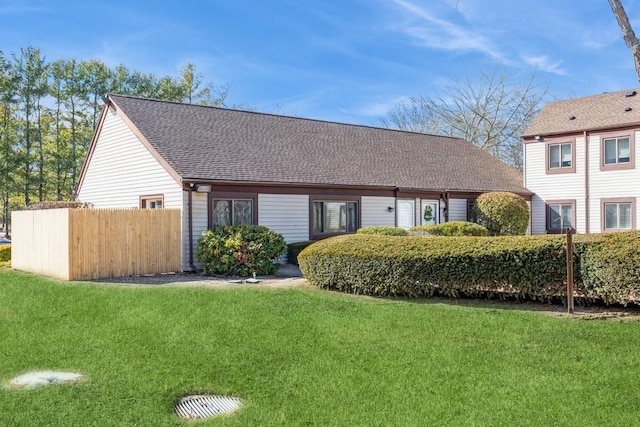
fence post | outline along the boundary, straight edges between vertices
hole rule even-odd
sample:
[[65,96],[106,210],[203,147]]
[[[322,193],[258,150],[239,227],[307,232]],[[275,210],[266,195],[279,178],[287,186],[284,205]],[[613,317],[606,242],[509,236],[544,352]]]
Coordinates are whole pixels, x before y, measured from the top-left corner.
[[566,255],[567,281],[567,307],[568,313],[572,314],[574,311],[574,285],[573,262],[573,251],[572,236],[575,231],[573,228],[570,227],[566,229],[566,240],[567,244]]

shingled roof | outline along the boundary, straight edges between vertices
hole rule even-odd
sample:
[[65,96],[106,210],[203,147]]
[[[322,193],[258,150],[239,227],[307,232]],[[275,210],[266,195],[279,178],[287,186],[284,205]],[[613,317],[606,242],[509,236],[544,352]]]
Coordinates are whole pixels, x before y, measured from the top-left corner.
[[482,192],[499,190],[530,194],[522,185],[522,175],[487,153],[461,139],[370,127],[213,107],[186,104],[116,95],[108,95],[108,102],[127,117],[148,142],[183,180],[189,180],[310,185],[334,185],[396,187],[403,189]]
[[613,128],[640,124],[640,89],[607,93],[579,98],[570,99],[552,102],[543,107],[525,132],[523,137],[569,133]]

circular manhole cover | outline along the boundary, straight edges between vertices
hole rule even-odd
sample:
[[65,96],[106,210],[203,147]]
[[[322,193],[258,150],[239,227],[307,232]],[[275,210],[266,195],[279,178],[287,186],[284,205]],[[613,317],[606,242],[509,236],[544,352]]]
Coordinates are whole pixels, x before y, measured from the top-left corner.
[[224,396],[192,395],[183,397],[176,403],[175,408],[177,413],[181,418],[194,419],[202,419],[209,418],[214,416],[233,413],[243,405],[239,398]]

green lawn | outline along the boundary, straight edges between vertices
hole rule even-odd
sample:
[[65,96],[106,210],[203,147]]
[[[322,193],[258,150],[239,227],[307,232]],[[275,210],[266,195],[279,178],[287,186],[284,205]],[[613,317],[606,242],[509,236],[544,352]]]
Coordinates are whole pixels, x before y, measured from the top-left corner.
[[147,288],[79,283],[65,283],[0,269],[0,378],[2,382],[33,369],[76,370],[88,376],[85,382],[28,390],[0,390],[0,426],[130,426],[187,425],[172,412],[174,399],[191,391],[233,395],[244,399],[245,407],[234,415],[196,424],[203,425],[267,426],[272,425],[368,426],[483,425],[635,425],[640,418],[640,323],[634,321],[594,320],[560,317],[495,305],[458,305],[441,300],[430,302],[373,299],[305,289],[259,289]]

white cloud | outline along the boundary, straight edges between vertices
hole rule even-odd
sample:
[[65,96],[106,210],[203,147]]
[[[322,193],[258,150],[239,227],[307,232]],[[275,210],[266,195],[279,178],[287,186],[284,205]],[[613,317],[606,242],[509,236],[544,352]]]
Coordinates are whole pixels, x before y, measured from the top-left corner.
[[482,53],[491,57],[496,60],[505,61],[503,56],[497,49],[493,47],[492,43],[479,33],[433,15],[427,10],[408,1],[402,0],[393,0],[393,2],[411,14],[413,19],[421,22],[416,24],[398,27],[397,29],[416,39],[425,46],[440,49],[454,51],[474,51]]
[[561,66],[563,61],[554,61],[550,60],[548,56],[544,55],[538,56],[524,56],[523,58],[527,64],[533,67],[538,70],[558,75],[564,76],[568,74],[566,70]]

